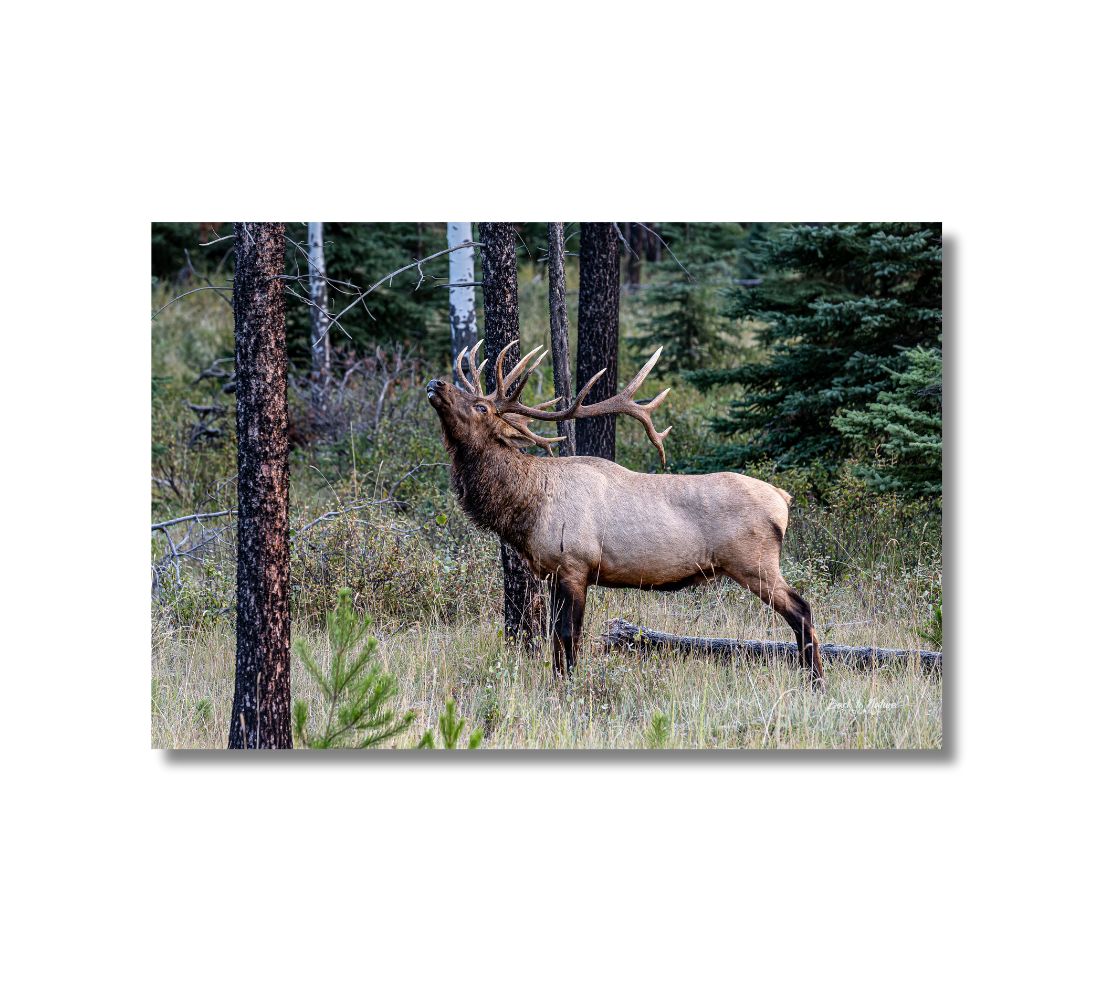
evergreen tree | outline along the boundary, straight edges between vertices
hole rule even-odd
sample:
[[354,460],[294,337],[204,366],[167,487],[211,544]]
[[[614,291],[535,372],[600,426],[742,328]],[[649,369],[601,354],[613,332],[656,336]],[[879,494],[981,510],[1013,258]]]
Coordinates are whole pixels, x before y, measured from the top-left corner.
[[713,421],[713,429],[727,437],[746,435],[744,440],[726,442],[708,461],[712,467],[737,468],[753,461],[772,460],[780,467],[815,467],[830,475],[836,464],[853,453],[853,441],[831,423],[838,411],[863,408],[891,388],[902,350],[941,345],[941,232],[939,223],[797,225],[775,230],[757,260],[765,279],[755,287],[738,288],[732,295],[727,314],[734,319],[752,319],[767,324],[759,339],[767,354],[764,360],[724,370],[701,370],[688,377],[702,388],[718,385],[739,385],[744,392],[725,417]]
[[879,393],[876,401],[864,408],[840,411],[832,423],[850,442],[855,456],[866,459],[855,471],[879,492],[898,492],[909,496],[940,495],[942,491],[942,358],[939,349],[913,348],[903,353],[904,369],[891,372],[893,388]]
[[643,291],[644,316],[639,325],[641,332],[631,339],[643,354],[664,346],[660,367],[665,371],[691,370],[718,362],[729,345],[727,334],[730,324],[721,309],[721,292],[731,286],[726,267],[717,264],[691,269],[692,281],[678,269],[679,279],[660,282]]
[[740,256],[750,229],[743,223],[664,223],[661,234],[673,252],[651,269],[651,283],[641,291],[643,315],[638,324],[639,332],[632,340],[642,353],[664,346],[660,367],[663,371],[690,370],[720,362],[730,342],[728,335],[731,324],[722,307],[724,295],[734,287]]

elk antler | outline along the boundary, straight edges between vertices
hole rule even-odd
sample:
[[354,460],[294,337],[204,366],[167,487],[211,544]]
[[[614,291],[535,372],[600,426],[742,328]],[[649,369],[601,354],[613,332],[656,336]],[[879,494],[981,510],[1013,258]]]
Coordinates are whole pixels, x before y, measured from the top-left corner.
[[473,384],[461,367],[464,357],[467,353],[467,347],[461,350],[455,361],[455,368],[462,381],[474,395],[483,395],[481,371],[485,366],[488,359],[483,360],[482,365],[476,365],[476,354],[484,341],[480,340],[470,350],[467,360],[474,380]]
[[[528,419],[554,422],[614,414],[628,415],[638,420],[644,427],[648,437],[657,449],[663,466],[667,463],[663,443],[672,426],[659,433],[654,427],[651,414],[664,400],[671,388],[666,388],[650,401],[635,402],[634,395],[659,359],[663,349],[659,347],[624,389],[608,399],[587,405],[583,403],[591,389],[606,372],[605,368],[596,373],[582,388],[567,408],[550,411],[522,404],[518,399],[527,382],[527,377],[543,360],[547,353],[542,346],[530,351],[506,377],[503,372],[503,364],[506,353],[514,346],[512,341],[499,353],[496,363],[496,390],[486,398],[492,399],[497,410],[508,420],[511,414]],[[547,406],[557,403],[557,398],[540,405]],[[564,440],[539,438],[539,442]],[[522,428],[522,421],[517,421],[517,427]],[[543,352],[533,359],[538,350]]]

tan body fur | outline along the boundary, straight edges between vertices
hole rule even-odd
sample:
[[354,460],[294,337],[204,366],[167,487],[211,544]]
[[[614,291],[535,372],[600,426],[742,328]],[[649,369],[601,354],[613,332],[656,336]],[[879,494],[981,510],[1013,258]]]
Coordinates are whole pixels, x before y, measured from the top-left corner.
[[698,577],[710,579],[742,566],[756,565],[760,571],[771,570],[775,537],[783,537],[788,521],[788,504],[775,486],[734,473],[689,476],[640,474],[598,457],[535,459],[541,487],[541,507],[524,549],[541,577],[573,564],[590,568],[590,582],[606,586],[664,588]]

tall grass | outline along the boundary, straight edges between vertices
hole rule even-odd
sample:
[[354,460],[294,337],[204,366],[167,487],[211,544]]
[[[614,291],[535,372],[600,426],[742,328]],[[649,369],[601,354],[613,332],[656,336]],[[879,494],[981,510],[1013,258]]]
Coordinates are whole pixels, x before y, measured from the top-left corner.
[[[545,656],[507,645],[494,627],[495,613],[449,622],[431,616],[379,634],[378,656],[400,684],[399,709],[416,711],[415,727],[395,741],[396,747],[414,747],[424,729],[435,727],[446,700],[454,698],[462,714],[485,732],[484,748],[645,748],[650,722],[659,711],[669,719],[668,748],[740,748],[929,749],[941,746],[941,684],[913,663],[903,663],[868,674],[844,668],[828,669],[826,694],[811,694],[802,671],[782,661],[723,662],[662,652],[642,655],[605,651],[594,641],[609,617],[623,616],[657,629],[788,639],[786,627],[750,595],[724,587],[674,596],[592,591],[588,610],[585,654],[573,680],[558,683]],[[221,748],[227,738],[235,638],[229,623],[207,629],[177,628],[157,618],[153,628],[152,742],[157,747]],[[864,644],[916,647],[915,625],[832,625],[821,638]],[[309,700],[313,719],[324,710],[318,693],[296,660],[293,667],[293,697]],[[294,631],[324,660],[329,650],[320,625],[298,620]],[[829,606],[843,618],[858,611],[850,605]]]

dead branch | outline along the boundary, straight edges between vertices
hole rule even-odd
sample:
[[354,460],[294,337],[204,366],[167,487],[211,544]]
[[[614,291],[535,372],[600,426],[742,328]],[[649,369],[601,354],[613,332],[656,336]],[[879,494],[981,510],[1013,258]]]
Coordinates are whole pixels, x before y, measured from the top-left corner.
[[419,270],[421,277],[416,287],[423,281],[425,276],[422,269],[423,264],[440,257],[468,247],[482,247],[481,243],[467,240],[455,246],[444,249],[419,260],[415,260],[383,277],[368,288],[350,302],[332,318],[327,331],[340,321],[342,316],[360,302],[364,302],[365,298],[382,285],[415,266]]
[[238,509],[230,509],[222,511],[196,513],[175,518],[167,521],[156,523],[151,526],[152,531],[160,530],[181,523],[191,521],[199,521],[212,518],[236,515]]
[[[154,312],[151,317],[153,320],[161,313],[171,305],[188,295],[207,290],[218,292],[227,291],[233,291],[233,286],[221,286],[207,285],[192,289],[178,295]],[[225,296],[221,297],[232,310],[232,304]]]
[[[660,648],[720,658],[737,658],[777,656],[799,663],[797,644],[793,642],[787,642],[683,636],[642,628],[623,619],[611,619],[601,640],[607,649],[627,649]],[[819,646],[822,658],[840,661],[857,669],[868,670],[888,661],[907,660],[917,657],[926,672],[939,674],[942,666],[942,653],[929,651],[847,646],[829,643]]]
[[634,223],[650,234],[663,245],[672,258],[686,275],[691,283],[693,280],[692,275],[676,256],[669,245],[656,231],[642,223]]

